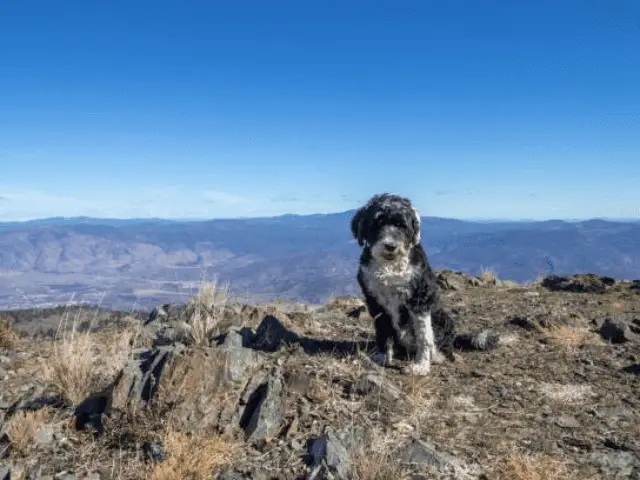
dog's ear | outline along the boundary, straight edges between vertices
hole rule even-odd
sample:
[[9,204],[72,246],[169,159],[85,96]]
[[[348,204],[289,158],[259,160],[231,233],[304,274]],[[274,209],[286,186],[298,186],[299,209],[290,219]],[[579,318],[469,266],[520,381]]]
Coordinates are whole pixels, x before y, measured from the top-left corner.
[[350,223],[351,231],[353,236],[361,247],[364,245],[364,230],[365,214],[366,210],[364,206],[363,208],[358,209],[352,218]]
[[412,242],[414,246],[418,245],[421,240],[421,221],[419,212],[413,206],[412,208],[413,213],[412,218],[412,225],[413,233]]

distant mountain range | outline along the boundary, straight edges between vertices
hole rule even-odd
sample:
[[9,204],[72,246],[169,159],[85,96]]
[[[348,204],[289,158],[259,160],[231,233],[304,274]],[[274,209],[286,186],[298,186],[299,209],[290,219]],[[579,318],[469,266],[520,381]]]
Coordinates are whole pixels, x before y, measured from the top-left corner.
[[[329,296],[358,293],[355,278],[359,251],[350,235],[349,222],[353,211],[333,214],[289,215],[269,218],[193,221],[153,219],[115,220],[83,217],[0,223],[0,307],[55,305],[72,299],[120,307],[149,306],[162,301],[180,301],[189,296],[202,280],[229,282],[232,292],[249,300],[291,298],[318,303]],[[524,282],[534,280],[538,275],[592,272],[627,279],[640,278],[640,223],[636,221],[621,222],[602,220],[570,222],[562,220],[478,222],[432,217],[423,217],[423,243],[435,269],[447,268],[477,275],[482,268],[493,269],[501,278]]]

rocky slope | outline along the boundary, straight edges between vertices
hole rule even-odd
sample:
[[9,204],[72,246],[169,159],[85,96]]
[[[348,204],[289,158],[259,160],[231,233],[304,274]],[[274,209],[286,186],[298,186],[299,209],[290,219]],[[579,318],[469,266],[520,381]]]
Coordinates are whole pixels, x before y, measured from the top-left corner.
[[[403,375],[398,368],[380,368],[370,360],[372,324],[359,298],[339,297],[323,305],[294,304],[242,305],[207,287],[185,305],[161,305],[150,313],[119,314],[79,308],[58,312],[63,322],[54,339],[44,329],[32,334],[38,315],[4,311],[16,333],[11,333],[7,321],[0,323],[0,479],[88,478],[349,479],[539,479],[640,478],[640,282],[622,282],[604,277],[584,275],[568,278],[549,278],[531,287],[444,271],[439,274],[444,300],[457,317],[460,332],[476,332],[488,329],[500,336],[499,348],[486,352],[456,352],[456,361],[434,366],[431,376],[420,378]],[[73,326],[84,326],[72,335]]]

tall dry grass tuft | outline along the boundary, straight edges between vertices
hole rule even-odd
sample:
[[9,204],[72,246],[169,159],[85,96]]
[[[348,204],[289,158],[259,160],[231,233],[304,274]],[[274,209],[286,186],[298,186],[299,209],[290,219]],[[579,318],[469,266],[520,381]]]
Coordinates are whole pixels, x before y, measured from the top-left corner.
[[36,442],[38,431],[51,417],[51,412],[46,408],[35,411],[20,411],[15,413],[7,423],[7,432],[10,440],[11,454],[12,457],[22,457],[28,454]]
[[497,480],[558,480],[571,478],[571,472],[566,463],[545,455],[537,455],[535,456],[514,454],[507,458],[496,470]]
[[240,450],[238,445],[218,435],[210,436],[189,435],[175,430],[168,430],[165,436],[164,443],[166,458],[163,462],[156,463],[151,467],[148,477],[152,480],[173,480],[185,478],[196,480],[209,479],[216,468],[231,464],[240,456]]
[[479,279],[484,283],[490,285],[496,285],[499,279],[497,273],[493,269],[482,267],[480,272]]
[[194,308],[194,312],[189,325],[189,335],[192,343],[198,346],[208,346],[210,341],[211,334],[223,319],[226,306],[229,299],[229,290],[228,286],[220,287],[215,283],[203,283],[199,288],[198,293],[188,301]]
[[0,316],[0,348],[11,349],[16,347],[19,342],[18,336],[15,333],[13,329],[13,325],[10,319],[2,316]]
[[89,328],[86,332],[78,332],[75,319],[69,326],[66,315],[61,322],[54,341],[52,355],[47,359],[43,361],[43,369],[44,379],[57,385],[68,399],[75,404],[80,403],[91,394],[101,390],[107,386],[121,370],[131,354],[134,332],[125,330],[103,334],[91,333]]
[[369,440],[361,444],[356,450],[351,452],[354,477],[357,480],[378,480],[399,479],[406,478],[406,469],[398,460],[397,455],[394,451],[400,440],[380,432],[376,432],[376,435],[372,435]]

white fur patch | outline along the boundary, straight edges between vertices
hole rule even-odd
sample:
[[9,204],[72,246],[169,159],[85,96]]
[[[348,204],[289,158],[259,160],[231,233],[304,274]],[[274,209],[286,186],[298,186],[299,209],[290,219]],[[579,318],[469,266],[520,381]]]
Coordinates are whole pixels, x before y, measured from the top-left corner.
[[431,363],[440,363],[444,360],[444,356],[438,351],[436,346],[432,323],[431,312],[425,314],[416,316],[414,325],[416,346],[417,350],[416,357],[416,365],[422,365],[417,370],[429,372]]
[[411,375],[420,376],[427,376],[430,372],[430,366],[431,368],[430,362],[426,361],[414,363],[408,365],[403,368],[403,373]]

